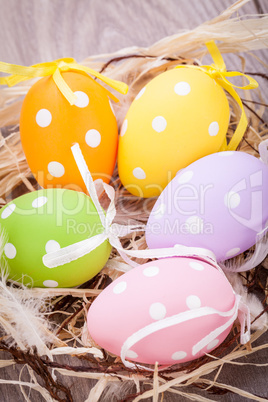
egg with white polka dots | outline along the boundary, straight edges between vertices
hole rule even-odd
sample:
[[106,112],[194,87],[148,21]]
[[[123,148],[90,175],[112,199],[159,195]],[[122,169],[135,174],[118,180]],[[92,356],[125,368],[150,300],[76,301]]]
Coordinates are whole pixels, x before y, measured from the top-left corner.
[[9,266],[9,276],[12,280],[37,287],[71,287],[79,285],[94,277],[104,266],[110,255],[111,247],[108,241],[106,241],[88,254],[76,260],[54,268],[47,268],[43,262],[43,256],[48,253],[56,251],[62,248],[86,239],[100,233],[102,227],[99,216],[91,199],[83,193],[65,189],[48,189],[28,193],[13,200],[0,210],[0,226],[7,239],[4,249],[3,256]]
[[146,240],[149,248],[172,247],[177,244],[193,247],[200,247],[210,250],[215,254],[217,261],[224,261],[241,253],[253,246],[256,242],[258,233],[262,232],[268,224],[268,166],[257,158],[244,152],[232,151],[225,151],[206,156],[178,172],[177,176],[169,183],[156,202],[148,220],[146,230]]
[[[103,290],[92,304],[88,313],[87,322],[90,335],[99,346],[116,355],[120,356],[123,348],[127,344],[126,358],[140,363],[154,364],[157,360],[159,364],[173,364],[190,361],[209,353],[223,342],[230,330],[235,317],[235,309],[236,297],[225,275],[209,264],[196,259],[175,257],[176,258],[165,258],[141,265],[120,277]],[[226,328],[212,336],[205,338],[224,324]]]
[[138,94],[130,107],[122,125],[119,142],[118,165],[120,179],[129,192],[140,197],[149,197],[158,196],[177,172],[203,156],[219,151],[224,142],[229,122],[229,105],[224,91],[217,82],[201,70],[186,68],[173,69],[161,74],[148,83]]
[[21,142],[31,171],[40,185],[45,188],[59,186],[67,186],[72,189],[80,191],[86,191],[85,186],[75,162],[70,147],[75,143],[79,144],[89,169],[94,179],[100,178],[108,183],[113,173],[117,154],[118,138],[117,122],[108,97],[108,91],[101,85],[87,75],[76,72],[62,72],[63,78],[78,98],[73,106],[69,103],[57,87],[52,77],[46,77],[41,79],[32,86],[25,98],[22,106],[20,124]]

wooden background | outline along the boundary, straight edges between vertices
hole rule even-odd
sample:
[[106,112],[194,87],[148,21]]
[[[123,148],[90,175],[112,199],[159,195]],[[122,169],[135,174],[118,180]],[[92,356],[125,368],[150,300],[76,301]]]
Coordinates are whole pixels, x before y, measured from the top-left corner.
[[[68,56],[80,61],[92,54],[109,53],[125,47],[136,46],[141,46],[145,47],[166,36],[174,34],[180,30],[191,29],[203,22],[216,16],[234,2],[232,0],[103,0],[0,0],[0,61],[28,65]],[[261,398],[256,400],[268,400],[267,367],[254,367],[249,366],[224,366],[217,381],[225,382],[252,392]],[[58,376],[71,388],[75,402],[81,402],[88,398],[89,392],[94,382],[87,380],[81,380]],[[18,386],[0,384],[0,402],[19,402],[25,400]],[[239,10],[239,15],[262,13],[268,13],[268,0],[252,0]],[[11,366],[5,369],[0,369],[0,378],[11,379],[18,379],[21,367]],[[247,400],[236,395],[230,393],[226,395],[217,396],[213,395],[209,396],[210,400],[229,402]],[[246,360],[250,363],[267,363],[268,359],[267,352],[259,352]],[[44,400],[34,391],[30,392],[25,389],[30,401],[38,402]],[[163,401],[182,401],[186,398],[166,393]],[[254,71],[253,58],[247,64],[247,71]],[[262,59],[268,62],[267,51],[261,53]],[[67,364],[70,359],[64,358]]]
[[[27,65],[51,60],[62,57],[74,57],[78,62],[90,55],[111,52],[130,46],[139,46],[146,47],[166,36],[174,34],[180,30],[191,29],[202,23],[215,17],[229,6],[236,0],[76,0],[0,0],[0,60],[7,62]],[[252,0],[239,10],[240,15],[263,13],[268,12],[268,0]]]

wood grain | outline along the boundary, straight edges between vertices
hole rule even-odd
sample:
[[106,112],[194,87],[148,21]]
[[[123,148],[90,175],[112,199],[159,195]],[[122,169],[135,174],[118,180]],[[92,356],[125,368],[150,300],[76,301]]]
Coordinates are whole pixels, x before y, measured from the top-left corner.
[[[119,0],[106,1],[98,0],[0,0],[0,61],[27,65],[52,60],[57,58],[70,56],[80,61],[90,55],[111,52],[130,46],[141,46],[145,47],[166,36],[174,34],[180,30],[191,29],[203,22],[217,16],[222,11],[233,3],[233,0],[136,0],[129,1]],[[268,400],[267,381],[267,367],[253,368],[249,366],[229,366],[224,368],[219,377],[219,382],[226,382],[245,389]],[[87,398],[94,382],[90,380],[79,380],[74,377],[65,377],[57,375],[62,382],[71,389],[75,402],[82,402]],[[0,402],[19,402],[25,400],[18,386],[8,385],[0,385]],[[239,11],[240,15],[268,12],[268,0],[251,1]],[[16,365],[0,370],[0,376],[4,379],[18,379],[22,366]],[[241,397],[230,393],[222,396],[210,395],[210,399],[216,401],[232,402],[241,401]],[[254,363],[266,363],[268,359],[267,352],[254,355],[246,361]],[[36,392],[25,389],[30,401],[38,402],[45,400]],[[185,401],[184,397],[169,393],[165,393],[164,401]],[[63,361],[67,364],[82,364],[75,358],[65,357]],[[254,71],[254,59],[249,59],[247,65],[249,71]],[[260,57],[267,62],[267,52],[262,52]],[[28,375],[24,373],[21,377],[27,379]],[[11,358],[5,353],[5,359]],[[200,391],[200,395],[208,396]],[[195,387],[192,392],[197,392]]]
[[[215,17],[234,2],[233,0],[134,0],[130,1],[116,0],[109,1],[97,0],[0,0],[0,60],[13,63],[28,65],[58,58],[71,56],[80,61],[90,55],[111,52],[130,46],[148,46],[168,35],[172,35],[183,29],[191,29],[203,22]],[[252,1],[239,10],[239,14],[256,13],[257,9]],[[268,0],[261,0],[262,9],[268,13]]]

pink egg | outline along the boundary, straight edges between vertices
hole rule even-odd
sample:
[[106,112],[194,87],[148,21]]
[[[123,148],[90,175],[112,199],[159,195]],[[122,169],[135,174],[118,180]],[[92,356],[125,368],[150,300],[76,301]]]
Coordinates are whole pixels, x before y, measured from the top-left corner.
[[[126,358],[141,363],[155,364],[156,360],[160,364],[173,364],[192,360],[212,351],[216,347],[225,339],[231,329],[232,321],[223,332],[213,337],[198,352],[194,346],[218,328],[227,323],[231,316],[230,311],[234,308],[236,298],[231,286],[223,273],[207,263],[196,259],[175,257],[176,258],[165,258],[142,265],[126,273],[111,284],[99,295],[90,308],[88,314],[88,329],[93,339],[98,345],[112,353],[120,356],[122,347],[128,338],[144,327],[153,326],[158,322],[166,327],[144,337],[132,345],[126,353]],[[180,314],[180,317],[192,316],[175,325],[168,326],[169,318]]]
[[200,247],[211,250],[215,254],[217,261],[223,261],[239,254],[256,244],[256,235],[266,227],[268,220],[268,166],[257,158],[244,152],[226,151],[205,156],[178,172],[177,176],[169,183],[159,197],[150,215],[146,229],[146,240],[149,248],[172,247],[177,244],[193,247]]

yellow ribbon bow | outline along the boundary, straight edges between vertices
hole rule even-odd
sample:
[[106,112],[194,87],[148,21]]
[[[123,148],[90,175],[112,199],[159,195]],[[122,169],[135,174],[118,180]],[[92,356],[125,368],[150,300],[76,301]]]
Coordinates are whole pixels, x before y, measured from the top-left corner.
[[[102,81],[117,91],[123,94],[126,94],[128,90],[127,84],[109,78],[88,67],[80,65],[72,58],[63,58],[50,62],[42,63],[30,66],[29,67],[0,62],[0,71],[2,72],[12,74],[9,76],[0,78],[0,85],[4,85],[13,86],[23,81],[38,77],[52,76],[55,83],[60,91],[72,106],[77,99],[77,97],[62,77],[61,72],[72,71],[86,73],[100,79]],[[118,102],[118,100],[111,92],[107,90],[110,97],[116,102]]]
[[[233,97],[238,104],[241,110],[241,115],[240,120],[234,133],[232,138],[227,146],[226,139],[220,150],[222,151],[229,150],[235,150],[239,144],[246,130],[248,123],[244,108],[241,100],[238,94],[234,88],[246,89],[250,89],[257,88],[258,84],[256,80],[249,76],[245,74],[235,71],[231,72],[227,72],[225,64],[221,54],[219,50],[214,41],[210,41],[205,44],[215,64],[202,66],[184,65],[177,66],[176,68],[191,68],[198,69],[204,72],[212,78]],[[227,78],[232,77],[236,77],[241,76],[246,78],[249,83],[244,86],[237,86],[231,83]]]

